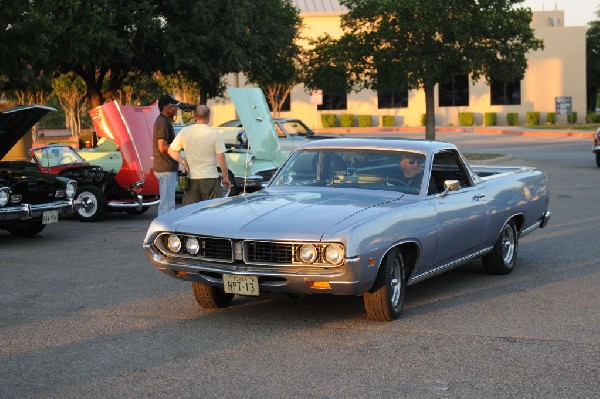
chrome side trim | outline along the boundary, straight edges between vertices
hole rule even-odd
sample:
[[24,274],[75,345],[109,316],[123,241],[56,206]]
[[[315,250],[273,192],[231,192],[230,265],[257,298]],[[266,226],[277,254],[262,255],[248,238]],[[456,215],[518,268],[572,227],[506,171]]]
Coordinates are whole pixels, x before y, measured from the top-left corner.
[[518,235],[519,239],[526,236],[530,234],[538,229],[544,228],[548,223],[551,217],[551,213],[547,210],[538,221],[529,227],[521,231]]
[[409,286],[423,280],[431,277],[435,275],[443,273],[469,261],[480,257],[492,251],[493,246],[480,250],[471,254],[450,262],[437,267],[422,274],[412,277],[408,282]]

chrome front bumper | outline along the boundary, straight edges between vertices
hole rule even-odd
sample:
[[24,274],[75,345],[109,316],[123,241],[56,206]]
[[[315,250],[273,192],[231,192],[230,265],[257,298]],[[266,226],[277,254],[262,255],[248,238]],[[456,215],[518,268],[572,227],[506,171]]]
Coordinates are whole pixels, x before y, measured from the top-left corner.
[[64,201],[58,201],[50,203],[30,205],[32,204],[23,204],[16,206],[7,206],[0,209],[0,220],[26,220],[36,218],[41,218],[44,212],[56,210],[60,216],[73,212],[81,206],[80,200],[66,200]]
[[156,200],[148,201],[144,202],[143,196],[138,195],[136,199],[127,201],[128,200],[111,200],[107,202],[107,206],[112,208],[127,209],[135,208],[139,210],[145,207],[148,207],[153,205],[157,205],[160,203],[160,199]]

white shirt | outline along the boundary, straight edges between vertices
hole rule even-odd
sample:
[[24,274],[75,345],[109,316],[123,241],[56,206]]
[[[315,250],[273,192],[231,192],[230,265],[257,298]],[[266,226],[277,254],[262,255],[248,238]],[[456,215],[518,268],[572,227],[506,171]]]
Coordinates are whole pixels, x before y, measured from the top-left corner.
[[205,124],[193,124],[182,129],[170,145],[170,148],[175,151],[185,150],[185,157],[188,161],[190,172],[188,177],[192,179],[213,178],[218,178],[216,154],[224,153],[226,149],[221,135],[218,130]]

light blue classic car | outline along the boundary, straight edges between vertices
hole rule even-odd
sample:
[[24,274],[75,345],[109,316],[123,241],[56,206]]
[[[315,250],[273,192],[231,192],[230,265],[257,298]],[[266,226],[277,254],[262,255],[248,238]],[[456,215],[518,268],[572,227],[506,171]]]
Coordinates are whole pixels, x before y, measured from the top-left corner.
[[[484,269],[493,274],[509,274],[517,263],[518,239],[547,224],[550,217],[548,210],[549,196],[545,174],[531,167],[471,167],[454,145],[442,142],[410,140],[336,139],[316,141],[297,148],[278,171],[265,189],[249,195],[208,201],[180,208],[154,220],[147,233],[143,246],[151,262],[168,276],[191,282],[196,301],[204,308],[228,307],[235,295],[261,296],[276,293],[297,296],[311,294],[362,295],[367,315],[374,320],[393,320],[400,316],[407,286],[455,267],[475,258],[482,258]],[[421,172],[408,181],[402,177],[401,165],[404,161]]]

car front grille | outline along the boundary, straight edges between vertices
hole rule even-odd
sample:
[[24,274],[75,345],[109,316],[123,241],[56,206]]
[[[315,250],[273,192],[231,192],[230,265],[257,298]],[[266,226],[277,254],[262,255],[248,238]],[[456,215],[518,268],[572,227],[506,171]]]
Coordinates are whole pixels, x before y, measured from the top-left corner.
[[[252,240],[234,240],[225,238],[201,236],[183,233],[165,233],[160,234],[154,241],[156,248],[169,258],[181,260],[185,262],[192,261],[205,261],[241,265],[266,266],[306,266],[326,269],[335,268],[340,266],[329,263],[325,260],[324,253],[327,243],[312,243],[317,249],[318,254],[313,263],[306,264],[299,258],[300,247],[307,242],[287,242]],[[181,247],[177,252],[168,246],[169,236],[177,235],[181,243]],[[198,249],[191,252],[186,243],[189,239],[194,239],[198,241]]]
[[277,170],[278,169],[270,169],[266,170],[263,170],[256,173],[258,175],[262,177],[263,178],[263,182],[267,182],[270,181],[273,176]]
[[294,245],[289,243],[266,242],[262,241],[247,241],[245,244],[245,258],[248,263],[262,263],[289,264],[293,263],[294,253]]

